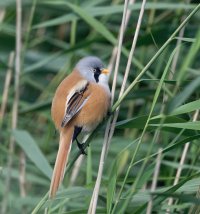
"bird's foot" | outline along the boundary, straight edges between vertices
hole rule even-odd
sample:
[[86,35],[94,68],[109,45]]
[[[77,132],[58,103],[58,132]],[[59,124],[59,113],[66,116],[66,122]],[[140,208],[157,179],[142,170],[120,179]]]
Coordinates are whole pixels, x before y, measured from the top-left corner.
[[107,113],[108,118],[109,117],[113,115],[112,109],[109,109]]
[[84,149],[84,144],[79,143],[79,142],[76,138],[77,145],[79,149],[81,152],[81,154],[86,155],[87,155],[87,154]]

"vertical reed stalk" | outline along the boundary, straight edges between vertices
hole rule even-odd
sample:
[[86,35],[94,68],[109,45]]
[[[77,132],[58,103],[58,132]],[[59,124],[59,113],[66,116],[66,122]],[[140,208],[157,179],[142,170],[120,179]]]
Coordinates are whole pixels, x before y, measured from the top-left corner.
[[[114,132],[115,126],[116,121],[119,113],[119,109],[115,112],[113,120],[111,125],[111,118],[109,118],[106,129],[102,151],[100,160],[99,169],[95,186],[93,194],[88,212],[88,214],[94,214],[96,211],[97,202],[98,196],[103,170],[103,165],[106,157],[110,142]],[[128,76],[129,73],[133,55],[135,48],[140,28],[145,6],[146,0],[143,0],[137,25],[130,53],[128,59],[128,61],[122,85],[119,97],[123,94]],[[114,95],[116,84],[116,79],[118,71],[120,58],[122,42],[123,38],[124,28],[126,17],[127,5],[127,1],[125,1],[124,10],[121,28],[120,33],[118,50],[116,63],[114,79],[112,90],[112,100]]]
[[11,52],[9,57],[8,68],[6,74],[5,82],[4,87],[2,98],[2,102],[0,110],[0,116],[1,122],[0,126],[1,126],[4,119],[4,117],[6,109],[8,98],[9,89],[12,76],[12,70],[14,59],[14,52]]
[[[16,49],[15,54],[16,52],[15,61],[15,83],[14,87],[15,91],[13,104],[12,115],[12,122],[11,127],[12,129],[16,129],[17,127],[18,113],[19,95],[19,81],[21,66],[21,13],[21,0],[17,0],[16,3]],[[11,135],[10,139],[9,150],[8,162],[7,165],[8,169],[8,173],[6,181],[6,186],[4,198],[4,202],[2,206],[2,214],[3,214],[7,213],[8,197],[10,189],[11,181],[11,173],[13,161],[13,156],[15,148],[15,142],[13,137]]]
[[[180,179],[181,174],[185,160],[188,153],[189,148],[190,144],[190,142],[187,142],[184,146],[184,147],[181,157],[179,164],[179,166],[176,172],[176,175],[174,181],[173,186],[177,185]],[[199,115],[199,110],[200,109],[196,110],[194,114],[192,122],[193,120],[193,122],[197,121],[197,119]],[[171,206],[173,203],[173,198],[169,198],[168,202],[168,206]],[[166,213],[168,213],[171,211],[168,209],[167,208]]]

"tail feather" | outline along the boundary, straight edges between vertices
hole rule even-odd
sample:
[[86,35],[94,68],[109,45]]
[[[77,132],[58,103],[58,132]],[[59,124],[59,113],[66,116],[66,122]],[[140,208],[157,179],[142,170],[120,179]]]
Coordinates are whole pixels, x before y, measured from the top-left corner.
[[63,179],[68,158],[71,148],[72,140],[74,129],[73,127],[68,127],[70,126],[66,127],[60,132],[60,136],[59,149],[57,155],[55,164],[51,181],[50,189],[49,193],[49,197],[52,198],[55,196],[59,186],[61,183]]

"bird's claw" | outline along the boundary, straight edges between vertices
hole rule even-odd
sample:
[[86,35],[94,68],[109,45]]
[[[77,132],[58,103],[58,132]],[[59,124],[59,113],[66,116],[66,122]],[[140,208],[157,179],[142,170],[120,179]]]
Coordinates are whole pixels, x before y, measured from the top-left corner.
[[81,154],[86,155],[87,155],[86,151],[84,149],[84,144],[79,143],[77,139],[76,138],[77,145],[79,149],[81,152]]

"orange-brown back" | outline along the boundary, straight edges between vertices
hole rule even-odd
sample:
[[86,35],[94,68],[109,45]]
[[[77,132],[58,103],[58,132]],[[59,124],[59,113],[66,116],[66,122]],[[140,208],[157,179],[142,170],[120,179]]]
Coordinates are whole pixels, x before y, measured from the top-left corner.
[[52,118],[55,124],[56,128],[61,129],[61,124],[64,116],[65,110],[65,106],[67,99],[67,97],[71,89],[76,85],[78,81],[83,79],[81,75],[75,70],[65,78],[59,85],[55,93],[52,103],[51,112]]

